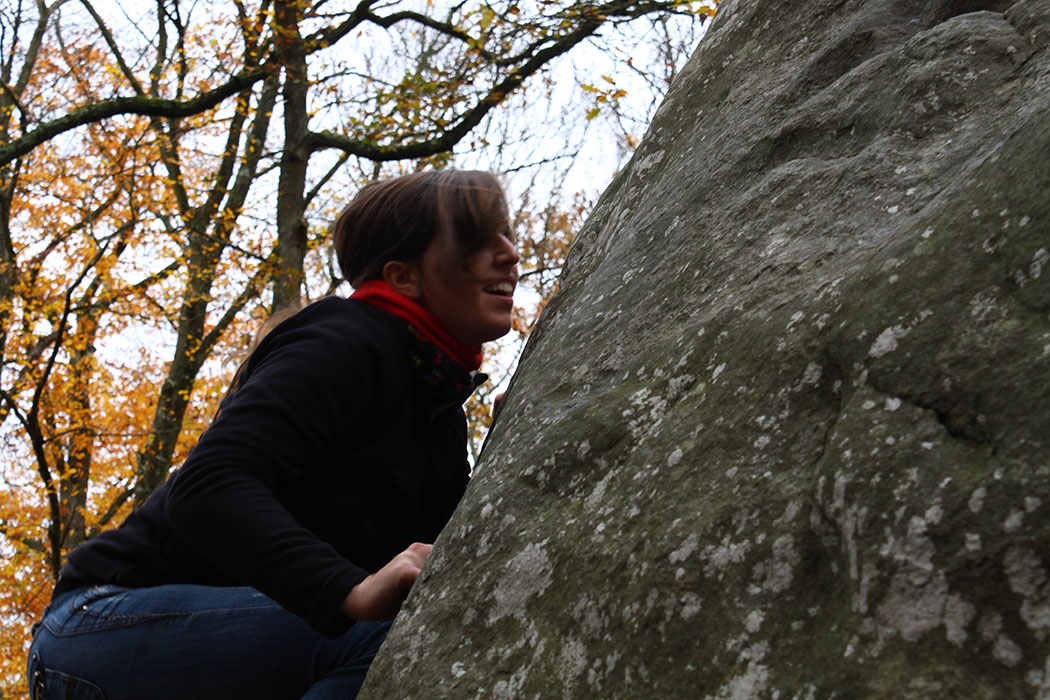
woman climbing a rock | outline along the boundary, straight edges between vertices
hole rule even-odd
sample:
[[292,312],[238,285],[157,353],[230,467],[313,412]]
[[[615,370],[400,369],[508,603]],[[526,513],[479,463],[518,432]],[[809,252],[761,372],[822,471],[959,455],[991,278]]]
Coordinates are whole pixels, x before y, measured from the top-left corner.
[[309,305],[277,325],[248,357],[215,419],[179,470],[117,529],[99,535],[70,553],[30,649],[28,672],[32,698],[156,698],[354,698],[373,656],[467,484],[466,425],[462,404],[480,381],[481,343],[503,336],[510,328],[518,259],[502,190],[494,176],[482,172],[446,171],[414,174],[365,186],[332,226],[334,252],[344,276],[356,289],[350,299],[330,297]]

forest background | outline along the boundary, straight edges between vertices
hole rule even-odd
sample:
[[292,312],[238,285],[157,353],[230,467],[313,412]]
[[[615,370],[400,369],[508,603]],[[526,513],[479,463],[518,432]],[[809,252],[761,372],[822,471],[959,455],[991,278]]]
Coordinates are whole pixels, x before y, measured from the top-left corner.
[[488,424],[492,394],[505,383],[526,335],[554,290],[568,247],[596,197],[634,148],[660,99],[706,28],[717,0],[418,2],[314,0],[156,0],[155,5],[96,0],[0,0],[0,479],[0,698],[27,696],[23,673],[30,624],[41,614],[66,551],[115,524],[165,480],[194,444],[262,323],[271,314],[347,288],[327,254],[327,226],[363,183],[426,168],[479,168],[503,174],[524,259],[512,336],[488,349],[485,368],[494,379],[469,402],[472,459],[476,459]]

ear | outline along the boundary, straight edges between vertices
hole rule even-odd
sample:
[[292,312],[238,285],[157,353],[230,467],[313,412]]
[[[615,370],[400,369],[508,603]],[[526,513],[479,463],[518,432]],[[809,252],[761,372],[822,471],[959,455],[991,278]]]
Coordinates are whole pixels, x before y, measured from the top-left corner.
[[382,267],[382,279],[403,295],[417,300],[422,297],[422,290],[419,266],[416,262],[389,261]]

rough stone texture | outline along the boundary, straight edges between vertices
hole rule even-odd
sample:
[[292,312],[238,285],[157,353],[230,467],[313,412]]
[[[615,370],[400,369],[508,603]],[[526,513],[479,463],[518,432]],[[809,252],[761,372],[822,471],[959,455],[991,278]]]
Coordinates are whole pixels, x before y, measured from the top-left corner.
[[712,27],[668,96],[633,160],[605,193],[574,248],[560,291],[533,337],[474,480],[370,674],[363,698],[1050,698],[1050,47],[1050,0],[724,0]]

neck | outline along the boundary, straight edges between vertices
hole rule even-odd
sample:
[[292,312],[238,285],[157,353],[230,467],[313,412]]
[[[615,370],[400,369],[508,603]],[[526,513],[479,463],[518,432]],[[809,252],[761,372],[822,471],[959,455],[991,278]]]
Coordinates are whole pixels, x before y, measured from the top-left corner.
[[358,299],[408,321],[419,336],[432,343],[466,369],[472,371],[476,370],[480,367],[482,356],[481,345],[465,345],[452,336],[445,328],[427,309],[411,298],[396,291],[393,286],[382,280],[370,280],[357,287],[351,298]]

